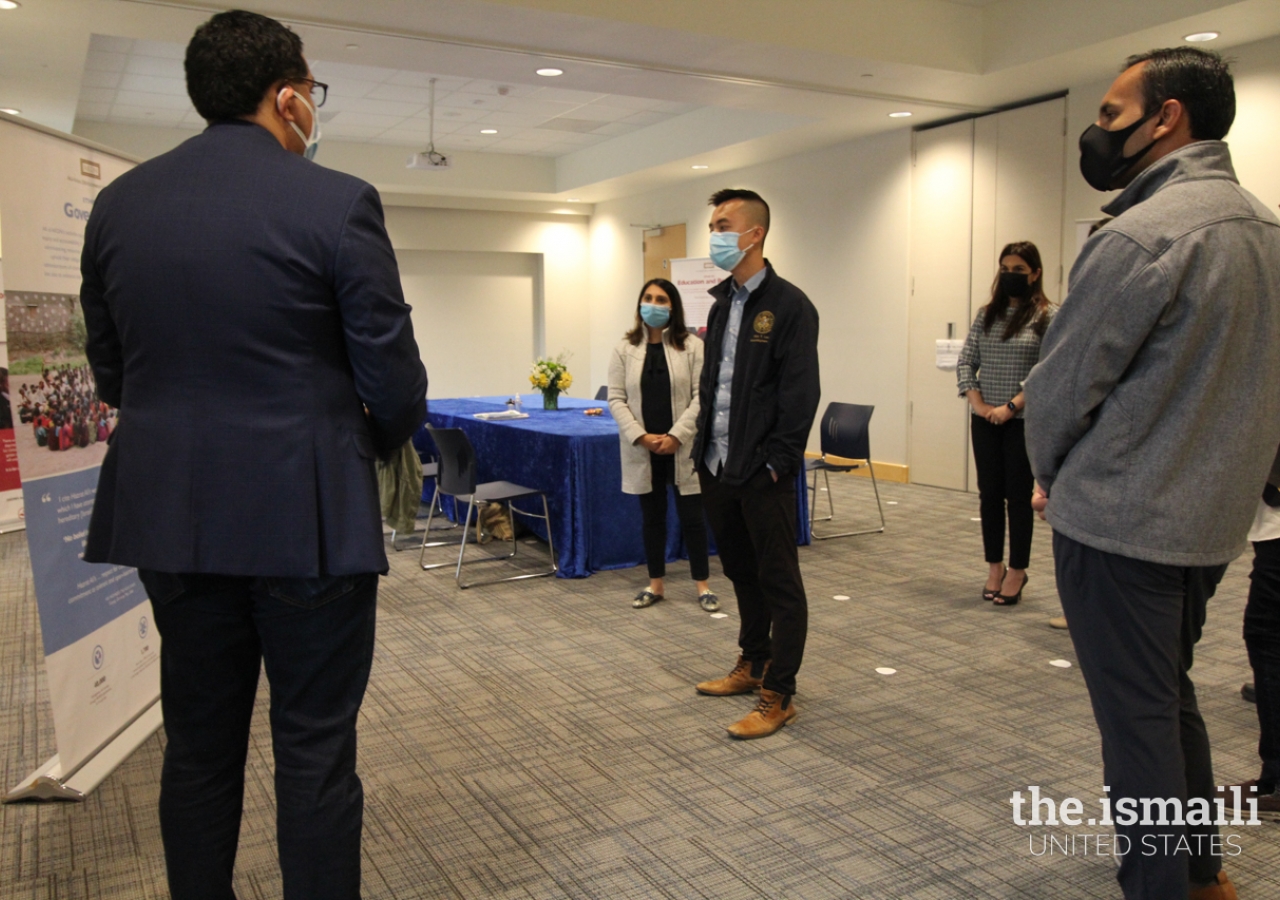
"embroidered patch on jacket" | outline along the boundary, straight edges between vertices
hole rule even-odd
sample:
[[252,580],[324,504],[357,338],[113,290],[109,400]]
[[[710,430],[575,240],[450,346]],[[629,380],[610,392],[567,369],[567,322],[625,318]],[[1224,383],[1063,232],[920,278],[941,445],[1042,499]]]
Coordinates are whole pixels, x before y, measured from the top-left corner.
[[758,314],[755,319],[753,325],[754,331],[761,336],[770,333],[774,325],[774,316],[772,312],[764,311]]

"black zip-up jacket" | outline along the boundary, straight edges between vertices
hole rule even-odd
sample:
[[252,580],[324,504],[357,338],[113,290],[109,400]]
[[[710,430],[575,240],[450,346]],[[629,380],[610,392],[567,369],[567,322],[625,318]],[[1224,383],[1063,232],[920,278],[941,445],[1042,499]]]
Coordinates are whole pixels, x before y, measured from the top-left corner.
[[[820,399],[820,381],[817,349],[818,313],[804,292],[777,275],[766,259],[767,273],[761,284],[746,299],[738,339],[731,392],[728,451],[721,478],[728,485],[745,484],[766,465],[772,466],[779,478],[794,478],[803,466],[804,453]],[[710,443],[722,349],[734,288],[730,277],[708,291],[716,299],[709,313],[700,390],[701,407],[693,455],[701,466]]]

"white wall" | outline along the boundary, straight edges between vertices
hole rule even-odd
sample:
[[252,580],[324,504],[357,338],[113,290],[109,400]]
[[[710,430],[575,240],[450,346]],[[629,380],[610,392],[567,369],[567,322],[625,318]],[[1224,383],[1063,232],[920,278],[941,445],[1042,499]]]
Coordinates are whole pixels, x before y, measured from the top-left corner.
[[780,275],[805,290],[820,314],[819,353],[823,385],[822,407],[832,400],[876,405],[871,431],[873,459],[906,463],[906,371],[910,131],[902,130],[702,179],[685,185],[596,205],[590,233],[591,372],[593,385],[606,381],[609,353],[633,321],[635,300],[642,282],[641,230],[631,225],[687,224],[689,255],[705,256],[709,195],[723,186],[757,190],[771,205],[772,227],[765,253]]
[[[591,356],[589,325],[590,307],[587,297],[587,218],[580,216],[390,206],[385,210],[390,239],[398,254],[407,251],[463,252],[529,254],[537,258],[533,265],[541,268],[540,278],[535,280],[535,300],[543,303],[545,332],[541,339],[548,355],[569,354],[570,369],[579,379],[570,396],[591,397],[595,391],[580,379],[586,374]],[[447,393],[438,392],[433,372],[440,365],[453,365],[450,360],[425,360],[431,385],[428,394],[433,397],[484,392],[486,381],[464,381],[456,371],[440,383]],[[484,332],[454,335],[471,346],[477,366],[483,366],[486,355]],[[531,390],[526,380],[522,385],[513,385],[505,391]],[[534,356],[530,350],[524,361],[526,371]],[[415,328],[429,327],[415,316]],[[541,283],[541,296],[537,297],[537,281]],[[417,272],[415,260],[408,268]]]
[[430,396],[507,395],[528,392],[529,361],[534,351],[535,334],[540,328],[540,302],[541,258],[535,254],[506,252],[399,250],[396,254],[406,301],[411,305],[415,335],[424,363],[429,366]]
[[[1240,183],[1261,199],[1275,213],[1280,205],[1280,169],[1277,165],[1277,136],[1280,132],[1280,39],[1271,39],[1233,48],[1225,53],[1232,64],[1237,94],[1237,116],[1227,139]],[[1095,120],[1101,100],[1113,79],[1108,79],[1072,86],[1068,99],[1068,126],[1066,155],[1067,187],[1064,221],[1064,263],[1068,271],[1076,256],[1075,221],[1083,219],[1097,219],[1103,216],[1100,210],[1117,193],[1101,193],[1090,188],[1079,173],[1078,137]],[[1117,74],[1123,60],[1116,60]]]

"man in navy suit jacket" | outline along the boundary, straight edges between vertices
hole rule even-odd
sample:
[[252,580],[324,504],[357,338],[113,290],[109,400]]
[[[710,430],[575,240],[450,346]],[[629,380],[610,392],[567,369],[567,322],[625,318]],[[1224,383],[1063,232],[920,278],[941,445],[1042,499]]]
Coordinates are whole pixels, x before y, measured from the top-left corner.
[[371,667],[378,573],[386,572],[374,462],[407,441],[425,417],[426,381],[377,193],[369,184],[309,162],[320,133],[316,110],[327,89],[313,80],[299,38],[276,20],[234,10],[214,17],[197,30],[186,52],[187,91],[210,127],[200,135],[125,174],[101,192],[87,227],[82,267],[88,355],[101,397],[121,411],[103,467],[84,558],[138,567],[162,638],[162,701],[168,739],[161,785],[161,824],[172,897],[231,898],[251,714],[262,662],[270,681],[280,857],[286,898],[359,897],[362,788],[355,771],[356,720]]

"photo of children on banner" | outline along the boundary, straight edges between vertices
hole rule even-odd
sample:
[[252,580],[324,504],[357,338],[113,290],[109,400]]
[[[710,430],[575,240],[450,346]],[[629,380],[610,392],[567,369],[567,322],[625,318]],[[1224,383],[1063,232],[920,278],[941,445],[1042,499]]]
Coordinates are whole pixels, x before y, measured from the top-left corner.
[[21,424],[30,425],[37,445],[54,452],[85,448],[95,443],[106,442],[115,426],[117,412],[97,398],[92,376],[87,365],[63,365],[45,369],[38,383],[21,385],[18,394],[18,415]]

